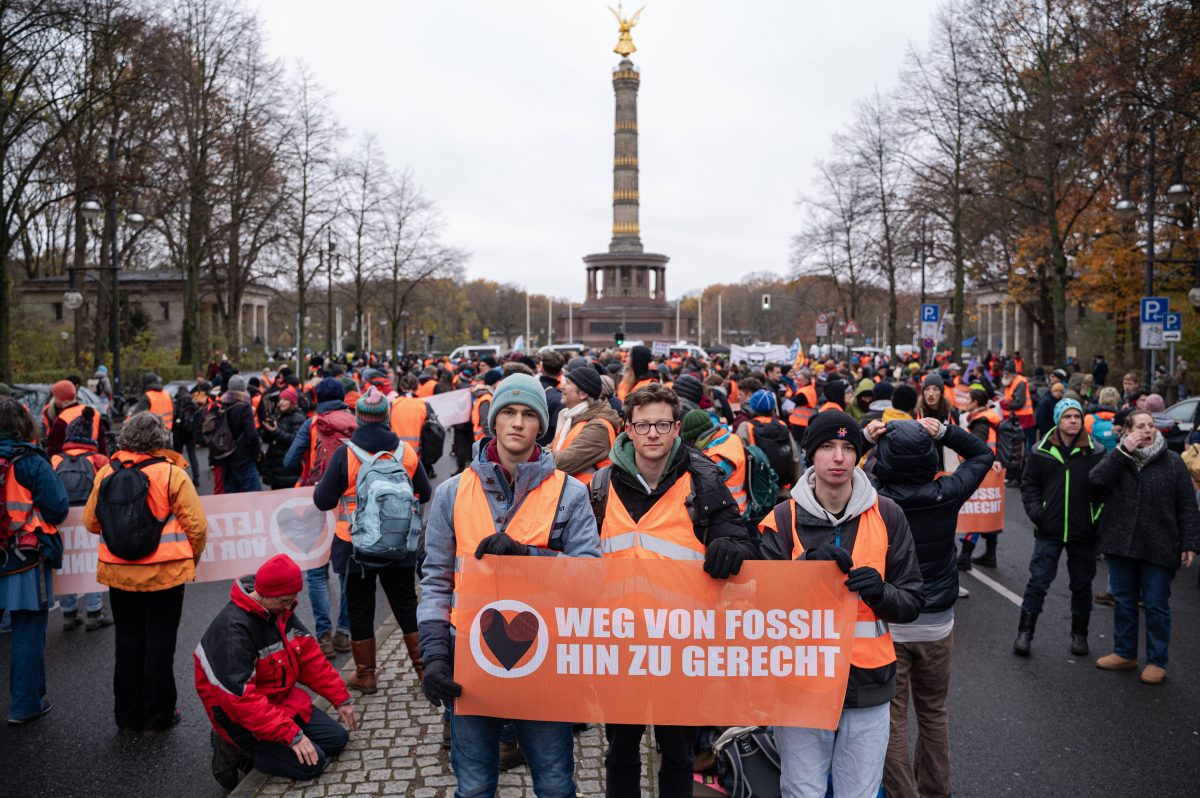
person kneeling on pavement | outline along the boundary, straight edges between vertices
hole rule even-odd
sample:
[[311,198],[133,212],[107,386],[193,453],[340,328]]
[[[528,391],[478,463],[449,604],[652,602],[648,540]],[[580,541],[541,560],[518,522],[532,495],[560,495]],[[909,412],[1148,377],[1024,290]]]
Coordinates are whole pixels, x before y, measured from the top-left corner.
[[[298,564],[282,553],[265,562],[253,577],[244,577],[232,585],[231,600],[210,625],[194,652],[195,688],[213,726],[213,774],[222,786],[231,791],[241,778],[239,772],[255,768],[265,773],[300,780],[316,778],[348,744],[348,735],[358,724],[345,682],[321,652],[316,640],[293,613],[303,582]],[[303,685],[334,704],[345,729],[314,705]]]

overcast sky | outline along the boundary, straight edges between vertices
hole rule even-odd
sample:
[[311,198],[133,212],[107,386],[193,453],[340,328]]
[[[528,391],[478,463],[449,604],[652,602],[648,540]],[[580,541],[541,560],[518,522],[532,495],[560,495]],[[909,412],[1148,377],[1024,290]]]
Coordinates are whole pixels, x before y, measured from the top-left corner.
[[[327,0],[258,0],[270,52],[290,62],[303,58],[332,97],[333,107],[352,140],[364,131],[376,132],[391,166],[411,168],[426,194],[438,203],[448,223],[447,241],[472,252],[467,275],[521,284],[536,292],[583,300],[583,255],[606,251],[610,239],[614,102],[611,81],[617,24],[603,0],[392,0],[349,0],[332,6]],[[795,198],[810,187],[815,159],[828,155],[831,135],[849,122],[855,100],[894,87],[908,45],[926,43],[937,0],[750,0],[650,0],[633,34],[642,80],[639,98],[641,229],[645,250],[669,255],[667,286],[670,297],[757,271],[787,272],[790,239],[800,223]],[[627,16],[643,3],[626,3]]]

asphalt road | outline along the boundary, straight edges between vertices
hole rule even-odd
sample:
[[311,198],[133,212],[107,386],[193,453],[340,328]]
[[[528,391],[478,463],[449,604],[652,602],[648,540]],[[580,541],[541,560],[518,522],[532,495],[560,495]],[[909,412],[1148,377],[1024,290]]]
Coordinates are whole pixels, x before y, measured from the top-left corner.
[[[1140,684],[1136,672],[1104,672],[1094,667],[1094,658],[1110,651],[1112,610],[1098,606],[1092,618],[1092,656],[1077,659],[1069,654],[1069,600],[1064,563],[1047,599],[1030,659],[1017,658],[1010,652],[1019,610],[1008,598],[969,574],[962,580],[972,595],[958,604],[950,708],[955,796],[1087,796],[1135,794],[1164,797],[1196,795],[1200,779],[1200,601],[1195,569],[1181,573],[1174,583],[1171,664],[1166,684],[1155,688]],[[183,722],[167,734],[118,735],[111,715],[112,630],[61,632],[61,615],[52,612],[46,650],[50,696],[56,709],[27,728],[0,727],[5,775],[0,781],[0,795],[40,796],[165,795],[218,798],[224,794],[209,773],[209,726],[193,690],[191,651],[212,617],[228,600],[229,582],[188,585],[176,659]],[[1000,540],[1000,568],[977,570],[1014,594],[1023,592],[1033,537],[1014,490],[1008,490],[1007,531]],[[8,639],[0,637],[0,679],[8,679]],[[442,478],[453,472],[447,456],[437,469]],[[1103,587],[1106,572],[1101,562],[1095,585]],[[306,601],[301,602],[301,616],[312,622]],[[384,618],[386,604],[380,596],[378,618]]]

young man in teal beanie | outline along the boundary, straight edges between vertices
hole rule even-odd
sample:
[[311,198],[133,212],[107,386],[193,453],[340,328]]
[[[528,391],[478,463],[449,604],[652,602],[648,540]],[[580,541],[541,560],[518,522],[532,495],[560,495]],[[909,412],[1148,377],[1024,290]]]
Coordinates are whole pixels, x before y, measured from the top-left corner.
[[[502,719],[453,714],[453,701],[464,689],[453,680],[453,649],[458,631],[466,632],[466,620],[458,617],[454,596],[462,575],[455,561],[492,556],[600,557],[598,537],[586,490],[578,481],[557,470],[551,453],[537,445],[536,440],[549,426],[545,389],[534,376],[513,373],[496,385],[488,415],[489,437],[482,438],[470,467],[437,487],[427,516],[421,602],[418,608],[420,645],[425,667],[423,689],[430,702],[451,708],[451,762],[461,795],[495,795],[499,776]],[[572,723],[516,720],[515,731],[532,773],[535,795],[574,797]]]

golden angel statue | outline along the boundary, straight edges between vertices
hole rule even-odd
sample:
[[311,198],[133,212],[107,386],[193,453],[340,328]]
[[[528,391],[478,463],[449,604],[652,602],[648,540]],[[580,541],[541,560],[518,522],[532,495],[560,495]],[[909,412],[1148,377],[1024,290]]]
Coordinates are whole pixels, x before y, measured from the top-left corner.
[[644,7],[640,8],[631,18],[623,18],[618,10],[612,9],[610,5],[609,9],[617,20],[619,24],[619,40],[613,51],[626,58],[637,50],[633,42],[631,34],[632,28],[636,25]]

